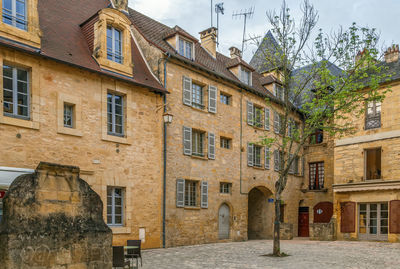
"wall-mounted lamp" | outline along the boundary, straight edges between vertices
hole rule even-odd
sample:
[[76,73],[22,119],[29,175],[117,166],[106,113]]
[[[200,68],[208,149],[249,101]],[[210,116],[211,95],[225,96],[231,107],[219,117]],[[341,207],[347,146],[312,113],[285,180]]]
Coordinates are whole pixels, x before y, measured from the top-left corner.
[[163,114],[163,117],[164,123],[168,124],[172,123],[173,117],[173,115],[167,112]]

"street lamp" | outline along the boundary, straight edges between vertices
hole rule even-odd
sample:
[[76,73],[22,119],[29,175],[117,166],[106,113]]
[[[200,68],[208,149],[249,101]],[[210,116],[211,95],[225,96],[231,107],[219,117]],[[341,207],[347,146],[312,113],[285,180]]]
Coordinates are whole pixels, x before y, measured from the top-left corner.
[[173,117],[173,115],[167,112],[166,111],[163,115],[163,117],[164,123],[168,124],[172,123]]

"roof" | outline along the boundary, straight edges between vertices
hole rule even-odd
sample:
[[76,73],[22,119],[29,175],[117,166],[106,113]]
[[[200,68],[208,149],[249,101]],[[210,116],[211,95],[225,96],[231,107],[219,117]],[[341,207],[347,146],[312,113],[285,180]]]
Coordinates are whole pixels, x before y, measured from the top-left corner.
[[[279,67],[279,65],[271,63],[272,62],[266,62],[266,56],[273,56],[280,49],[279,45],[273,35],[271,31],[268,31],[264,37],[261,43],[258,47],[251,60],[250,61],[250,65],[254,67],[257,72],[262,73],[275,69]],[[267,50],[271,55],[264,55]],[[276,59],[276,63],[278,63],[278,59]]]
[[60,62],[108,76],[120,80],[137,85],[147,87],[156,92],[165,93],[167,92],[156,79],[148,68],[136,45],[132,40],[132,49],[133,73],[133,77],[121,75],[101,69],[97,62],[93,57],[86,38],[80,26],[84,22],[96,14],[102,9],[109,7],[110,3],[109,0],[73,0],[63,1],[41,0],[38,3],[38,9],[40,28],[42,33],[41,38],[41,50],[34,50],[25,48],[17,43],[7,40],[1,39],[0,44],[18,49],[26,52],[55,60]]

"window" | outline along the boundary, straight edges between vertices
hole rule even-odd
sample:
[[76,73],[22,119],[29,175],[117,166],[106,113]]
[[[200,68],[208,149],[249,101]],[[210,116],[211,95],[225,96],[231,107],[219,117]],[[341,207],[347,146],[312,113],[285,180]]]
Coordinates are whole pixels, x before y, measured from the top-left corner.
[[312,190],[320,190],[324,188],[324,162],[318,162],[316,163],[310,163],[309,166],[309,181],[310,179],[309,185],[309,189]]
[[110,225],[117,225],[122,226],[123,224],[123,209],[124,205],[123,201],[124,197],[123,190],[122,188],[112,187],[107,187],[107,224]]
[[254,126],[259,127],[263,127],[264,123],[262,108],[255,106],[254,107]]
[[200,156],[203,157],[204,155],[204,139],[205,133],[200,131],[194,130],[192,130],[192,155],[196,156]]
[[254,166],[259,167],[261,167],[261,155],[262,147],[260,146],[254,145],[254,157],[253,162]]
[[284,92],[283,87],[277,84],[274,84],[274,94],[278,99],[283,100],[284,100]]
[[116,95],[114,94],[108,93],[107,96],[107,126],[108,134],[113,135],[119,136],[123,136],[124,134],[124,125],[123,100],[123,96]]
[[64,103],[64,127],[73,128],[74,128],[74,106],[75,105],[71,104]]
[[365,160],[365,180],[381,179],[381,148],[375,148],[373,149],[368,149],[364,150]]
[[282,151],[274,150],[274,171],[280,171],[282,166],[283,166],[283,153]]
[[192,84],[192,106],[198,108],[202,109],[204,108],[203,99],[203,87],[197,84],[193,83]]
[[291,174],[297,174],[295,175],[299,174],[299,158],[298,156],[292,157],[294,156],[290,155],[290,158],[293,158],[293,161],[290,167],[289,172]]
[[280,206],[280,222],[283,223],[284,223],[284,219],[285,205],[281,203]]
[[4,196],[6,191],[4,190],[0,190],[0,223],[3,215],[3,198]]
[[229,194],[231,193],[232,183],[228,183],[222,182],[220,184],[220,193]]
[[197,187],[198,183],[197,181],[193,181],[185,180],[185,201],[184,205],[187,206],[197,206]]
[[283,119],[284,121],[283,115],[279,114],[278,112],[274,112],[274,132],[277,134],[283,134],[284,128],[282,128],[283,126]]
[[25,118],[29,118],[29,92],[28,75],[28,71],[18,68],[6,65],[3,65],[3,95],[4,103],[3,110],[5,115]]
[[248,85],[251,85],[251,72],[245,69],[241,68],[240,75],[240,81]]
[[114,28],[110,26],[107,26],[107,59],[111,60],[118,63],[122,63],[123,58],[122,55],[122,35],[121,31]]
[[180,38],[179,41],[179,46],[178,50],[179,54],[189,59],[191,59],[193,58],[192,53],[193,43]]
[[26,1],[24,0],[3,0],[3,4],[2,8],[3,12],[3,22],[23,30],[27,30],[27,22],[26,13],[27,15]]
[[231,96],[227,95],[228,94],[221,93],[220,96],[220,100],[222,104],[229,105],[231,104]]
[[318,144],[323,143],[323,131],[320,129],[316,130],[312,135],[311,133],[310,140],[310,144]]
[[381,102],[373,101],[370,102],[368,102],[367,106],[365,122],[365,129],[381,128]]
[[231,144],[232,140],[228,138],[222,137],[220,139],[220,144],[221,148],[229,149],[231,148]]

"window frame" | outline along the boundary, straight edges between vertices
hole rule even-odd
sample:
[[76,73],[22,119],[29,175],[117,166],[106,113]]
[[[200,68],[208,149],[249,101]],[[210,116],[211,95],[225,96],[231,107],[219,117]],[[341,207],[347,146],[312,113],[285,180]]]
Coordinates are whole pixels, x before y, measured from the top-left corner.
[[192,146],[192,156],[205,157],[205,136],[206,132],[197,129],[193,129],[192,127],[192,142],[191,140]]
[[[204,86],[201,85],[192,81],[191,85],[192,103],[192,107],[200,109],[204,109],[205,108],[204,101]],[[200,101],[201,103],[196,102],[193,100],[200,98]]]
[[[177,50],[178,54],[184,57],[192,60],[193,58],[194,60],[193,54],[194,56],[194,46],[193,42],[190,41],[181,37],[178,38]],[[190,55],[187,55],[188,53],[187,49],[189,44],[190,48]],[[183,52],[181,49],[181,41],[183,45]]]
[[[309,138],[309,142],[311,145],[315,145],[324,143],[324,134],[323,130],[319,129],[316,130],[311,134]],[[320,138],[322,139],[319,139]]]
[[231,100],[232,96],[225,93],[224,92],[220,92],[220,102],[223,104],[227,105],[231,105]]
[[[9,0],[11,3],[11,14],[9,14],[5,15],[5,9],[4,4],[6,0],[2,0],[2,23],[9,25],[21,30],[26,31],[28,30],[28,7],[27,0]],[[24,6],[24,10],[25,14],[23,19],[19,18],[18,19],[17,8],[17,2],[23,2]],[[11,16],[11,17],[12,18],[7,20],[11,20],[11,24],[6,22],[5,21],[5,16]],[[25,27],[22,28],[18,27],[17,23],[21,24]],[[23,21],[23,23],[19,22],[17,21]]]
[[[30,77],[31,73],[29,69],[23,68],[10,64],[3,63],[2,70],[3,68],[3,86],[2,84],[3,90],[3,115],[10,117],[22,119],[26,120],[30,120],[31,108],[31,100]],[[18,92],[18,71],[20,70],[26,72],[26,81],[20,81],[26,83],[26,94]],[[27,108],[27,115],[18,115],[18,107],[21,106],[18,102],[18,94],[22,94],[27,96],[27,101],[26,105],[21,105]],[[5,91],[12,91],[12,100],[13,112],[11,113],[5,111],[6,101],[4,99]],[[5,77],[4,72],[4,66],[10,67],[12,71],[12,78]],[[12,80],[12,89],[5,89],[4,84],[4,79],[6,78]]]
[[[315,162],[309,163],[309,190],[323,190],[325,186],[325,172],[324,161],[319,161],[321,162]],[[312,182],[312,166],[315,166],[314,181],[312,185]],[[320,173],[320,172],[321,166],[322,168],[322,173]],[[322,181],[322,185],[321,183]]]
[[[368,148],[364,149],[364,180],[367,181],[377,180],[381,180],[383,179],[382,172],[382,147],[376,147],[372,148]],[[378,178],[368,178],[368,152],[372,152],[370,151],[375,151],[379,152],[380,160],[380,172],[379,170]]]
[[184,200],[184,207],[198,207],[199,205],[198,199],[199,195],[199,191],[198,189],[199,185],[199,181],[193,180],[186,180],[185,178]]
[[[253,165],[254,167],[258,167],[261,168],[262,166],[262,158],[261,160],[262,149],[263,147],[258,145],[254,145],[253,154]],[[257,159],[257,155],[256,150],[259,150],[259,155],[258,160],[259,158],[259,163],[256,162]]]
[[[106,58],[111,61],[121,64],[125,63],[124,62],[123,51],[123,31],[111,25],[107,25],[106,30]],[[115,46],[116,36],[116,35],[117,31],[119,34],[120,56],[116,52]],[[108,40],[110,37],[109,38],[108,31],[110,28],[112,33],[111,40],[112,45],[110,50],[108,46]],[[110,55],[111,59],[109,57]],[[120,61],[117,60],[119,59]]]
[[221,136],[220,139],[220,148],[229,149],[233,148],[232,147],[232,139],[230,138],[225,137]]
[[[68,103],[66,102],[62,102],[64,103],[63,114],[63,126],[67,128],[75,128],[75,104]],[[71,125],[70,123],[70,125],[66,123],[66,116],[70,116]],[[71,108],[70,113],[70,115],[66,115],[67,110],[66,109],[67,107]]]
[[[253,126],[259,128],[263,128],[265,124],[264,111],[265,110],[261,107],[253,104]],[[256,117],[258,117],[257,113],[259,113],[259,119]]]
[[251,86],[252,86],[252,72],[249,70],[245,68],[241,67],[240,68],[240,81],[245,84]]
[[228,182],[220,182],[220,194],[232,194],[232,183]]
[[[107,92],[107,134],[120,137],[124,137],[125,135],[125,105],[124,98],[125,100],[125,95],[123,95],[111,92]],[[121,112],[122,114],[117,116],[121,116],[121,133],[116,132],[116,118],[117,114],[115,112],[116,109],[115,98],[117,96],[121,98]],[[109,103],[108,98],[110,94],[112,96],[111,109],[111,113],[109,112],[108,107]],[[111,121],[112,131],[109,131],[109,125],[110,123],[108,117],[110,113],[111,115]]]
[[[382,102],[380,102],[373,100],[375,101],[366,102],[365,119],[365,130],[375,129],[380,128],[382,124],[381,120]],[[372,113],[369,113],[370,105],[371,103],[372,105]]]
[[[124,208],[125,204],[124,201],[125,197],[125,193],[124,188],[120,187],[111,186],[107,186],[107,225],[110,226],[124,226]],[[116,223],[115,219],[118,214],[115,213],[116,203],[115,205],[115,200],[116,198],[121,198],[121,205],[119,205],[121,208],[121,215],[120,213],[121,219],[121,223]],[[122,194],[118,197],[116,195],[115,190],[120,190]],[[111,204],[110,206],[108,202],[108,198],[111,198]],[[111,216],[111,223],[108,222],[108,217]],[[110,215],[108,211],[108,210],[111,205],[111,213]],[[111,193],[111,197],[109,194],[109,189]]]

